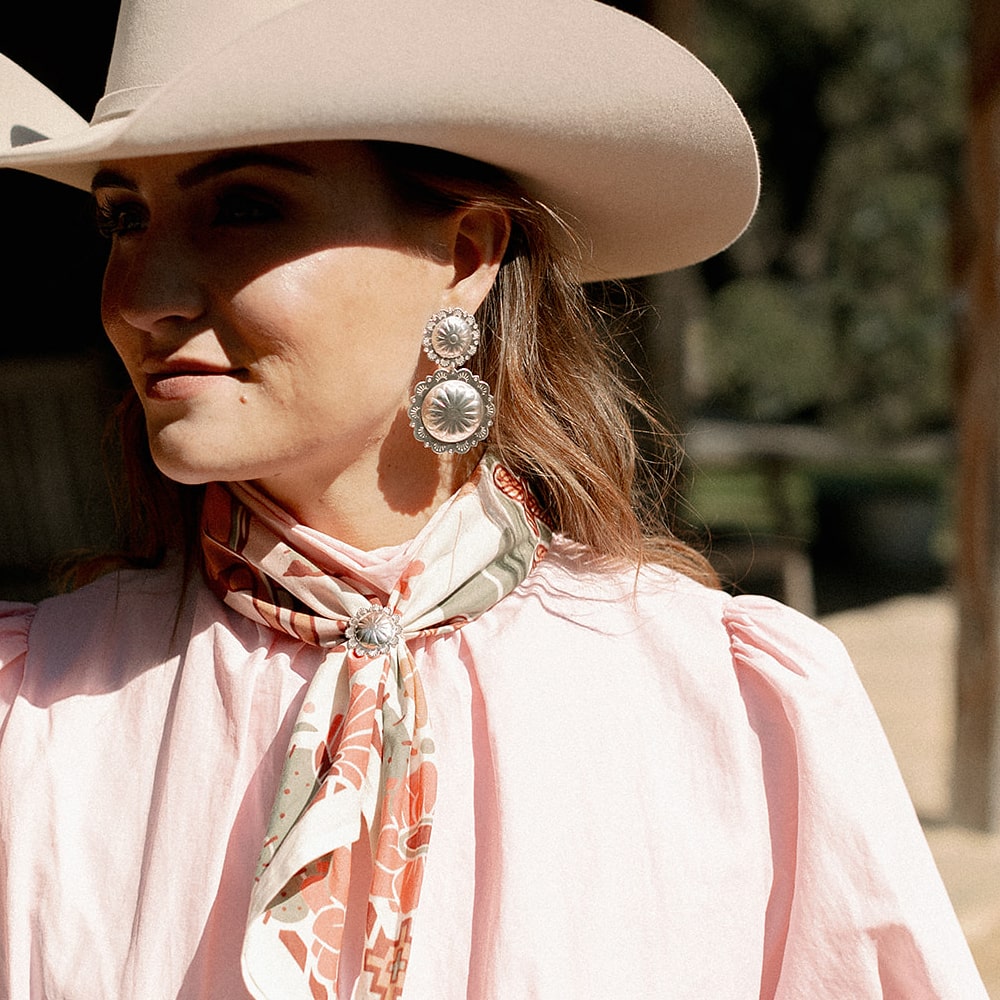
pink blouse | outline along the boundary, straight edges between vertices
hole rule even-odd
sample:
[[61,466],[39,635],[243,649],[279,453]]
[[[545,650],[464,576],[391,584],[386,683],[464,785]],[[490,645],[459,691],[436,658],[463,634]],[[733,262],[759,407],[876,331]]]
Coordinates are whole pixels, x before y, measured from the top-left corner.
[[[596,569],[570,543],[556,542],[550,555],[507,599],[454,634],[412,643],[432,714],[439,779],[436,815],[407,973],[406,1000],[751,1000],[865,1000],[869,998],[985,1000],[986,996],[876,718],[840,644],[825,629],[768,599],[728,597],[661,568],[619,573]],[[187,583],[178,609],[179,572],[125,572],[37,606],[0,604],[0,996],[14,1000],[245,1000],[238,957],[252,876],[293,719],[321,652],[258,626],[223,606],[197,579]],[[347,997],[359,961],[365,874],[352,887],[342,996]]]

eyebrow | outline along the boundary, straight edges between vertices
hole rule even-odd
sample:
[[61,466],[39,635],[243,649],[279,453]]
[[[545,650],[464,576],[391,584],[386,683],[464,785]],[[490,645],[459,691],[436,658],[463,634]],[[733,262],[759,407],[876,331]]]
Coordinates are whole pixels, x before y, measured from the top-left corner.
[[[221,153],[197,164],[180,173],[177,178],[177,185],[182,189],[188,189],[217,176],[248,167],[266,167],[284,170],[303,176],[313,176],[317,173],[314,168],[299,160],[282,155],[261,150],[248,149]],[[137,191],[138,185],[125,174],[116,170],[102,169],[95,174],[91,186],[92,191],[105,187],[116,187]]]

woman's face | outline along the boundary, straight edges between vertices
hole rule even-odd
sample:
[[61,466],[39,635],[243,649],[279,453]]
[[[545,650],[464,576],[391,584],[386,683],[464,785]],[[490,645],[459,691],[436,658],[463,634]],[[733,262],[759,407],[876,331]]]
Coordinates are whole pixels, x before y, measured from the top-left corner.
[[99,219],[112,240],[101,305],[105,329],[128,370],[145,411],[153,458],[165,474],[181,482],[254,480],[294,508],[297,493],[321,490],[359,462],[375,467],[388,439],[410,434],[404,413],[415,380],[430,367],[419,350],[423,328],[431,314],[450,305],[475,309],[489,286],[481,281],[470,289],[456,265],[455,245],[461,242],[455,217],[427,219],[398,211],[369,150],[361,143],[328,142],[117,161],[104,165],[93,180]]

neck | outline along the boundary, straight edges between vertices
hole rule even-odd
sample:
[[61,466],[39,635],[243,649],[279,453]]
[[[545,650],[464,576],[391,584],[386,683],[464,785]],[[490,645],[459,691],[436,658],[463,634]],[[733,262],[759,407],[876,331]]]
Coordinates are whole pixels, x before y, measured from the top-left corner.
[[456,491],[465,477],[465,463],[451,455],[438,455],[415,442],[411,441],[394,445],[385,440],[379,449],[359,455],[345,468],[322,477],[285,475],[257,481],[254,485],[266,492],[299,522],[362,550],[369,550],[408,541],[420,531],[440,505]]

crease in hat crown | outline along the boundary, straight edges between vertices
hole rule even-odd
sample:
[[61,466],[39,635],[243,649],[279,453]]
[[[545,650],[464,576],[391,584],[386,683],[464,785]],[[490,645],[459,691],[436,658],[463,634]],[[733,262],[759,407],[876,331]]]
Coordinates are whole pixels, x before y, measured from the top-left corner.
[[652,26],[594,0],[492,0],[489,4],[459,0],[123,0],[104,94],[89,124],[41,84],[8,60],[0,61],[1,166],[19,168],[85,188],[102,160],[315,139],[386,139],[435,146],[496,164],[570,219],[593,251],[583,278],[626,277],[684,266],[721,250],[741,233],[754,211],[758,190],[757,154],[747,124],[724,88],[691,54]]
[[150,0],[122,0],[104,94],[97,104],[90,123],[96,124],[129,114],[171,79],[185,66],[210,57],[213,50],[219,47],[221,39],[229,39],[281,12],[298,4],[301,0]]

